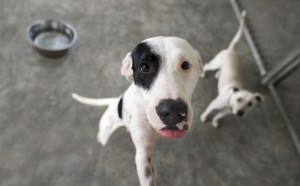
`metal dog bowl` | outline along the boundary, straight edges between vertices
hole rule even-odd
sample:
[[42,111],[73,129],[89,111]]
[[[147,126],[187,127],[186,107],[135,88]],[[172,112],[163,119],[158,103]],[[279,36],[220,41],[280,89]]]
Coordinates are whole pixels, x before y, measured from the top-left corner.
[[69,49],[73,46],[77,39],[77,33],[75,29],[68,23],[62,21],[54,20],[38,20],[33,23],[28,27],[27,32],[27,38],[32,47],[38,51],[42,55],[46,57],[55,58],[60,57],[67,53]]

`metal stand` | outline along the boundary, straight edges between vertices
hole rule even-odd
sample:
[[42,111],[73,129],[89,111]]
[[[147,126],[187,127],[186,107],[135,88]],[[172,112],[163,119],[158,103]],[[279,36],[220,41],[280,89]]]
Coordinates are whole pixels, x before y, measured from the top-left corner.
[[297,51],[292,52],[287,58],[273,69],[265,76],[262,79],[262,83],[267,85],[268,84],[276,84],[278,83],[286,77],[294,70],[296,69],[300,62],[300,50],[295,50]]
[[[280,113],[284,123],[285,124],[290,135],[294,145],[300,157],[300,144],[299,139],[292,124],[290,119],[287,114],[286,110],[283,106],[281,100],[278,95],[275,86],[277,84],[286,77],[291,74],[292,71],[299,65],[300,61],[300,50],[295,51],[289,56],[281,63],[269,72],[267,73],[259,53],[255,44],[253,38],[246,25],[245,26],[244,33],[246,38],[259,70],[262,78],[262,83],[268,86],[277,107]],[[230,0],[232,6],[237,17],[241,17],[241,9],[239,5],[236,0]]]

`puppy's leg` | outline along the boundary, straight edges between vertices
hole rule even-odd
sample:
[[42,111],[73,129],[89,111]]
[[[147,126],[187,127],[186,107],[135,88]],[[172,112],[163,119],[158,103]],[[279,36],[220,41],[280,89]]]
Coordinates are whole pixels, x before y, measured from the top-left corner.
[[202,71],[201,77],[205,77],[207,71],[217,70],[220,69],[222,61],[222,58],[220,54],[222,53],[222,51],[216,55],[210,62],[205,64],[203,68],[203,73]]
[[218,97],[213,100],[202,114],[200,118],[202,122],[206,122],[208,118],[208,117],[211,113],[214,110],[218,110],[223,108],[224,107],[223,98],[219,95]]
[[123,122],[119,117],[117,113],[118,113],[118,110],[117,110],[119,99],[115,99],[109,106],[105,112],[104,113],[99,122],[99,130],[97,136],[98,142],[102,144],[102,145],[106,145],[106,144],[110,137],[113,132],[120,127],[124,125]]
[[99,131],[97,135],[98,142],[102,144],[102,145],[106,145],[107,142],[112,133],[119,127],[124,125],[122,121],[118,116],[118,105],[120,98],[106,98],[98,99],[83,97],[74,93],[73,92],[72,96],[74,99],[81,103],[94,106],[108,106],[107,110],[104,113],[100,120],[99,125]]
[[222,110],[215,115],[212,120],[212,126],[216,128],[219,126],[219,120],[223,117],[231,113],[230,110],[226,109]]
[[[154,169],[151,163],[151,159],[155,137],[154,131],[151,127],[147,126],[147,121],[137,120],[137,118],[132,118],[132,122],[131,124],[132,126],[130,130],[131,136],[136,149],[136,154],[135,159],[137,171],[140,183],[141,186],[156,186],[156,181],[154,177]],[[138,126],[134,124],[136,122],[141,122]]]
[[218,70],[215,74],[215,79],[219,79],[220,75],[220,70]]

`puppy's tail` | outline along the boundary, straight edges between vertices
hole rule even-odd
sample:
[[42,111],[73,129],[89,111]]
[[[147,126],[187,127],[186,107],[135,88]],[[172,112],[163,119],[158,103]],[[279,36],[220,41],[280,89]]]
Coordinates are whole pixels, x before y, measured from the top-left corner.
[[83,97],[77,94],[73,93],[72,94],[73,99],[74,99],[79,102],[87,105],[98,106],[106,106],[110,105],[110,104],[118,99],[119,98],[111,98],[95,99],[91,98]]
[[228,48],[229,49],[234,49],[236,44],[238,43],[242,35],[244,27],[245,21],[246,11],[244,11],[246,10],[242,11],[240,19],[240,25],[238,30],[236,34],[230,44]]

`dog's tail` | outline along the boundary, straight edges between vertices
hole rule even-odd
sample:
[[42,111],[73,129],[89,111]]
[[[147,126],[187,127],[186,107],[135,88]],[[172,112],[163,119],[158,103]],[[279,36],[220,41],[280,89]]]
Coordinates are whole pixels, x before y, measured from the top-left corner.
[[241,38],[244,28],[245,21],[246,11],[244,11],[246,10],[242,11],[240,19],[240,25],[238,30],[236,34],[232,40],[228,48],[229,49],[234,49],[236,44],[238,43]]
[[79,94],[72,93],[72,95],[73,99],[74,99],[79,102],[87,105],[98,106],[106,106],[110,105],[110,104],[118,99],[119,98],[109,98],[97,99],[84,97],[77,95]]

